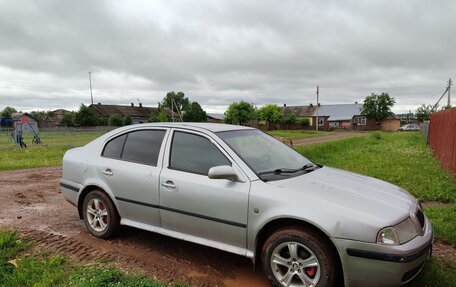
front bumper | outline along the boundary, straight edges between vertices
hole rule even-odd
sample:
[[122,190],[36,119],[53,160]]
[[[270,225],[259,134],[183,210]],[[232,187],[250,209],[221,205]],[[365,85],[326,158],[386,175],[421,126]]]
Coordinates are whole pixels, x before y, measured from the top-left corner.
[[333,239],[339,252],[344,274],[345,286],[349,287],[358,286],[400,286],[410,281],[418,275],[422,268],[426,260],[430,255],[432,251],[433,230],[429,220],[426,219],[426,224],[424,234],[415,238],[409,242],[398,246],[390,246],[356,241],[344,239]]

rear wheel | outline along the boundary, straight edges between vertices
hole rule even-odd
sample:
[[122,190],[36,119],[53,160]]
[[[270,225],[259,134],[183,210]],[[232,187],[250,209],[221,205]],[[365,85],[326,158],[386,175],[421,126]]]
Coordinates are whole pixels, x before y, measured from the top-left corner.
[[291,286],[295,287],[326,286],[334,286],[336,282],[337,270],[337,266],[336,261],[331,249],[326,242],[326,239],[319,234],[310,229],[292,228],[286,228],[277,231],[268,238],[263,247],[262,254],[262,263],[264,271],[271,282],[273,286]]
[[94,190],[89,193],[85,198],[83,204],[83,215],[86,226],[91,233],[95,236],[99,238],[107,239],[112,237],[117,231],[119,229],[120,223],[119,217],[114,205],[109,197],[103,192],[99,190]]

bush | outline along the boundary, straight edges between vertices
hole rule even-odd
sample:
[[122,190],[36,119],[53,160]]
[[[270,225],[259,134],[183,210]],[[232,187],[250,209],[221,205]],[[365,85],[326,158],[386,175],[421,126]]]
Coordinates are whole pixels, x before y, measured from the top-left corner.
[[131,125],[133,123],[132,120],[131,116],[126,116],[124,120],[124,125]]
[[108,117],[102,116],[104,117],[98,117],[97,120],[97,125],[100,126],[108,126]]
[[308,118],[302,118],[300,122],[302,126],[306,126],[304,127],[310,126],[310,119]]
[[111,126],[115,126],[119,127],[124,125],[124,120],[121,116],[117,114],[114,114],[110,116],[108,122],[110,127]]

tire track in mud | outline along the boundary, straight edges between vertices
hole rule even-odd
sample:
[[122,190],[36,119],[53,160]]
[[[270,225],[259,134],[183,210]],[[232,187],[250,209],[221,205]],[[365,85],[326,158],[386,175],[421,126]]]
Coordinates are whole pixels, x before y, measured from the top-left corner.
[[54,254],[60,254],[62,253],[76,261],[86,262],[103,261],[110,261],[115,259],[112,255],[105,252],[100,252],[78,241],[71,237],[67,237],[42,231],[34,230],[20,230],[20,234],[33,242],[38,250],[43,250],[48,251]]
[[[33,248],[39,252],[45,251],[55,255],[61,254],[67,256],[75,262],[86,264],[98,263],[111,267],[115,266],[122,269],[140,273],[144,275],[167,283],[179,281],[187,282],[193,285],[200,286],[224,286],[223,279],[230,278],[234,280],[235,276],[232,268],[227,268],[215,269],[203,260],[202,265],[198,268],[194,268],[195,262],[175,257],[150,248],[144,249],[137,246],[129,240],[118,240],[104,241],[100,239],[94,238],[89,235],[83,235],[78,238],[61,235],[38,230],[24,229],[20,229],[20,234],[33,242]],[[103,248],[96,248],[96,243],[101,241]],[[141,241],[139,238],[132,241]],[[219,268],[225,265],[220,263]],[[151,260],[144,260],[148,258]]]
[[31,252],[48,252],[53,255],[64,255],[74,262],[89,265],[96,263],[106,267],[116,267],[122,270],[139,274],[167,283],[174,282],[184,282],[192,286],[225,286],[229,287],[248,286],[270,286],[262,281],[265,277],[252,271],[252,263],[246,258],[211,248],[133,228],[122,227],[117,237],[111,240],[103,240],[91,236],[78,216],[76,208],[67,203],[60,193],[59,182],[61,175],[61,169],[56,167],[0,172],[0,227],[18,229],[19,233],[33,242]]

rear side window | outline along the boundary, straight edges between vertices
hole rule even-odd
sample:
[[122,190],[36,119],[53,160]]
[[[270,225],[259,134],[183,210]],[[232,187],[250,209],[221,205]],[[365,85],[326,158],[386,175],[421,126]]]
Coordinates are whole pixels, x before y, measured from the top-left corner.
[[192,134],[180,132],[175,132],[172,143],[170,161],[170,168],[177,170],[189,172],[198,174],[207,175],[210,168],[216,166],[223,165],[227,165],[231,166],[231,163],[217,147],[204,137]]
[[122,159],[125,160],[130,161],[156,166],[160,150],[161,145],[166,131],[160,130],[143,130],[129,133],[127,138],[125,144],[122,155]]
[[126,135],[122,135],[108,142],[105,147],[102,154],[103,156],[111,158],[120,159],[121,157],[122,150],[126,137]]
[[166,131],[162,130],[142,130],[128,133],[113,139],[106,144],[102,154],[102,156],[111,158],[118,159],[156,166],[157,164],[159,154],[163,139]]

